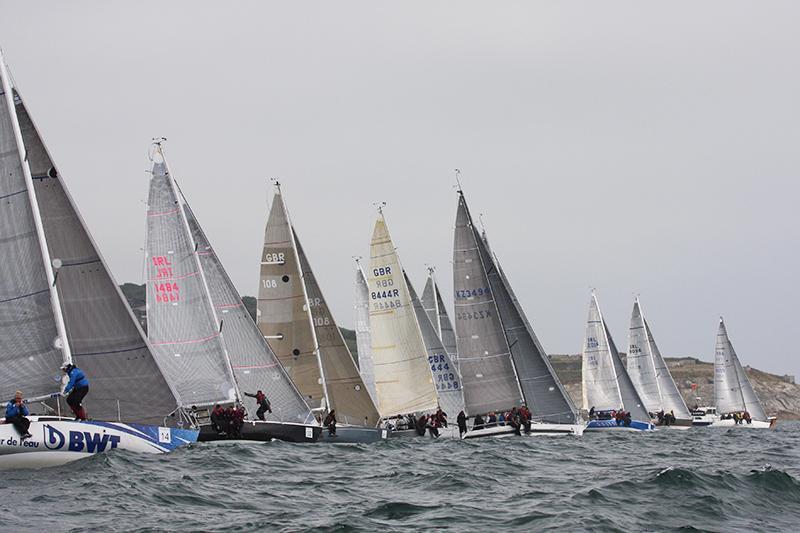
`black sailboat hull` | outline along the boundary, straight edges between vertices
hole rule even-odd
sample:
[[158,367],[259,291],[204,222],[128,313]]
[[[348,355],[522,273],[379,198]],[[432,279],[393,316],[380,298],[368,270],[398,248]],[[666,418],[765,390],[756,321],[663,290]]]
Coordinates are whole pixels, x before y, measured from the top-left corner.
[[386,440],[393,433],[387,428],[379,428],[359,426],[336,426],[336,436],[331,436],[328,430],[323,428],[320,442],[333,443],[371,443]]
[[275,439],[295,443],[315,442],[319,440],[322,430],[321,426],[269,421],[260,421],[246,420],[241,429],[240,435],[233,437],[216,431],[208,424],[201,425],[198,442],[243,441],[267,442]]

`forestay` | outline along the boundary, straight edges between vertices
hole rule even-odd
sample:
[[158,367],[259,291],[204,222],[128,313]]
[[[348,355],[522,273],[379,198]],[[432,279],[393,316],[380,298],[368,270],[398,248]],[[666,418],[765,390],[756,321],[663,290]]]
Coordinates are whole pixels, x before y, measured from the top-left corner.
[[449,415],[455,415],[464,409],[463,395],[460,376],[455,366],[446,352],[443,345],[432,324],[408,277],[404,271],[404,279],[407,286],[427,353],[428,362],[439,399],[439,406]]
[[[637,298],[632,312],[630,336],[630,345],[627,360],[628,372],[636,388],[649,411],[655,413],[661,410],[667,413],[672,412],[677,419],[691,419],[691,415],[660,352],[647,322],[641,309],[639,299]],[[650,365],[653,369],[653,376],[658,395],[658,402],[651,405],[650,401],[642,391],[646,389],[652,394],[653,384],[646,385],[646,374],[640,374],[637,368],[632,369],[632,361],[638,359],[638,364],[647,370],[647,362],[636,356],[641,353],[645,353],[650,358]],[[637,381],[642,381],[642,389]]]
[[[155,360],[140,328],[89,233],[18,93],[10,93],[10,81],[3,74],[3,96],[7,103],[0,112],[0,193],[4,209],[0,210],[0,254],[5,260],[0,278],[0,356],[7,371],[0,380],[0,392],[6,399],[19,387],[30,398],[59,391],[60,385],[60,363],[67,358],[56,345],[55,311],[64,318],[66,338],[58,340],[58,347],[71,348],[71,359],[86,372],[91,382],[91,393],[84,402],[91,416],[98,420],[123,420],[129,423],[163,425],[167,416],[177,409],[177,400]],[[55,269],[55,289],[60,306],[56,310],[51,303],[44,265],[49,263]],[[33,223],[33,208],[40,214],[48,253],[43,257]],[[30,192],[23,178],[23,164],[30,172],[35,189]],[[17,147],[13,129],[18,124],[23,146]],[[31,204],[31,193],[35,191],[36,205]]]
[[337,417],[340,422],[370,426],[376,426],[379,420],[379,415],[366,386],[363,382],[350,352],[327,304],[305,253],[292,227],[308,299],[310,316],[317,344],[318,353],[326,385],[328,408],[336,410]]
[[718,413],[723,414],[734,412],[747,411],[754,420],[768,420],[764,411],[743,368],[728,336],[724,321],[720,319],[715,352],[715,374],[714,381],[716,408]]
[[287,212],[280,192],[275,193],[266,227],[261,264],[257,319],[260,330],[279,359],[293,382],[312,409],[324,407],[323,400],[325,396],[323,380],[307,307],[306,295],[301,271]]
[[375,404],[378,403],[375,387],[375,380],[371,347],[371,337],[369,319],[369,298],[366,278],[359,262],[357,260],[355,290],[356,294],[355,315],[355,323],[359,372]]
[[[241,391],[254,394],[261,389],[270,401],[273,415],[284,421],[305,423],[314,420],[310,410],[272,351],[244,305],[239,294],[184,197],[185,210],[192,236],[197,246],[201,267],[205,275],[211,299],[221,324],[226,348],[235,379]],[[242,395],[241,399],[248,413],[255,413],[258,407],[254,398]]]
[[382,213],[375,222],[371,243],[370,267],[367,278],[370,302],[370,325],[374,371],[379,414],[383,417],[425,411],[434,411],[437,407],[437,396],[427,359],[427,354],[405,282],[401,266]]
[[146,261],[147,265],[147,278],[148,334],[154,351],[168,379],[176,389],[182,406],[207,405],[222,401],[235,401],[237,393],[226,355],[220,329],[205,283],[197,254],[198,246],[190,234],[183,209],[183,199],[179,197],[160,148],[157,144],[154,152],[148,204]]
[[487,269],[492,266],[484,263],[488,253],[475,228],[463,195],[459,193],[454,242],[453,264],[455,300],[455,326],[458,357],[467,415],[473,416],[494,411],[505,411],[524,402],[501,321],[487,275]]

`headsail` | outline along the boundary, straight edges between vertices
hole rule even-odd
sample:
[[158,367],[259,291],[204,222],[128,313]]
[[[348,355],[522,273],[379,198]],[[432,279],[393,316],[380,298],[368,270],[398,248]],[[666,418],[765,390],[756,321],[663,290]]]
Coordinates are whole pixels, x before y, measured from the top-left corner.
[[460,377],[456,368],[446,352],[443,345],[432,324],[408,277],[404,271],[404,279],[408,288],[412,304],[419,324],[422,337],[427,353],[428,362],[439,399],[439,405],[447,414],[452,416],[464,409],[463,395]]
[[[655,413],[661,410],[667,413],[673,412],[677,419],[691,419],[691,415],[679,390],[656,344],[651,331],[642,311],[637,297],[632,314],[630,334],[630,345],[627,358],[627,366],[628,372],[647,409],[651,412]],[[646,391],[652,395],[654,381],[658,393],[657,402],[642,391]],[[647,361],[642,359],[641,353],[646,354],[650,361],[648,366]],[[649,368],[653,369],[652,379],[648,376]],[[648,378],[653,381],[648,383]]]
[[590,303],[583,352],[583,404],[585,409],[612,410],[623,408],[631,413],[632,419],[646,422],[650,420],[648,413],[621,361],[619,354],[602,316],[596,296],[593,291]]
[[309,262],[296,234],[292,227],[303,274],[302,278],[307,291],[310,312],[318,347],[318,352],[326,383],[327,401],[330,409],[335,409],[339,421],[352,424],[362,424],[366,426],[375,426],[379,421],[379,415],[367,388],[361,377],[350,352],[323,295]]
[[509,409],[524,402],[523,394],[518,382],[513,361],[487,275],[487,269],[492,267],[487,250],[474,225],[463,195],[459,192],[459,198],[454,239],[454,251],[453,255],[457,352],[462,380],[466,412],[470,416]]
[[169,172],[160,145],[155,145],[148,203],[146,260],[148,277],[147,284],[148,332],[154,352],[171,383],[175,386],[182,406],[205,405],[237,399],[238,393],[226,354],[219,323],[206,287],[205,276],[198,257],[199,245],[191,235],[186,217],[183,198],[179,196],[173,179]]
[[[0,394],[13,393],[13,387],[22,388],[29,398],[58,391],[60,387],[58,365],[70,357],[90,378],[92,391],[85,403],[92,417],[99,420],[121,420],[134,423],[164,425],[166,416],[175,411],[178,405],[175,395],[163,375],[140,328],[88,231],[17,91],[12,90],[4,62],[0,69],[3,85],[2,95],[7,104],[0,113],[0,194],[5,205],[0,216],[0,250],[6,266],[0,276],[0,345],[11,349],[0,349],[1,357],[14,356],[15,362],[2,361],[9,370],[0,381]],[[33,208],[39,212],[47,246],[44,254],[37,250],[38,242],[32,222]],[[51,308],[49,292],[54,284],[45,282],[44,261],[55,269],[55,293],[60,304],[57,310]],[[66,338],[59,342],[69,357],[54,347],[57,331],[54,315],[58,312],[63,317]],[[28,171],[34,187],[36,202],[30,202],[32,190],[19,178]],[[19,136],[14,135],[15,125],[19,128]]]
[[[199,259],[206,278],[212,302],[217,312],[224,335],[224,340],[236,382],[243,392],[254,394],[261,389],[269,399],[273,413],[282,421],[306,423],[313,420],[313,415],[266,341],[244,305],[239,294],[185,199],[183,198],[188,222],[194,241],[197,245]],[[240,399],[244,403],[248,413],[255,413],[258,407],[254,398],[243,395]]]
[[274,196],[266,227],[262,257],[258,298],[258,326],[298,389],[312,408],[322,408],[325,396],[324,383],[307,306],[307,298],[291,226],[281,194],[277,191]]
[[382,214],[380,214],[375,224],[371,242],[371,256],[368,282],[370,301],[370,324],[374,370],[379,414],[384,417],[423,411],[431,411],[437,408],[437,396],[427,359],[427,354],[399,260]]
[[715,353],[715,375],[714,382],[717,413],[724,414],[734,412],[747,411],[754,420],[767,420],[764,410],[743,368],[728,336],[724,322],[721,317],[718,330]]
[[376,406],[378,402],[375,387],[375,379],[371,346],[371,337],[369,319],[369,297],[366,277],[360,264],[357,259],[355,288],[356,294],[356,302],[355,307],[356,315],[355,325],[359,372]]

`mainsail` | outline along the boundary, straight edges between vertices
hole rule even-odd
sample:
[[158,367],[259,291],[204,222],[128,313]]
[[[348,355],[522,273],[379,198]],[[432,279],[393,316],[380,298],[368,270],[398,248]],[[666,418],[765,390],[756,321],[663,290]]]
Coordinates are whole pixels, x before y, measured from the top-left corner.
[[283,365],[295,385],[313,409],[324,408],[325,386],[308,309],[306,290],[303,281],[293,233],[281,195],[275,193],[266,226],[261,262],[257,320],[260,330]]
[[[297,371],[302,383],[312,385],[308,390],[296,382],[302,393],[313,396],[321,385],[327,409],[335,409],[340,421],[352,424],[377,425],[379,417],[377,411],[327,304],[305,253],[293,228],[281,193],[279,188],[275,194],[266,231],[267,239],[284,239],[276,250],[276,240],[265,240],[261,283],[264,294],[268,294],[287,279],[297,285],[296,293],[302,298],[304,305],[297,305],[298,298],[273,300],[280,309],[272,311],[266,303],[266,298],[259,300],[260,322],[265,335],[279,337],[269,340],[285,353],[289,346],[296,347],[309,340],[314,364],[309,361],[303,362],[303,372]],[[269,319],[280,312],[287,313],[278,325],[270,324]],[[286,360],[296,367],[293,354]],[[288,322],[293,327],[285,327]]]
[[473,223],[463,194],[459,192],[459,199],[454,237],[453,265],[455,300],[455,330],[466,412],[470,416],[509,409],[524,402],[524,397],[516,375],[516,371],[487,275],[487,269],[492,267],[486,248]]
[[376,221],[371,242],[371,256],[368,282],[370,301],[370,324],[374,370],[379,413],[383,417],[425,411],[431,411],[437,408],[437,396],[430,369],[427,363],[427,353],[405,281],[402,268],[382,213]]
[[191,234],[185,209],[185,201],[178,193],[175,183],[168,169],[160,146],[155,144],[148,202],[146,259],[147,263],[147,288],[148,334],[156,356],[170,382],[175,385],[182,406],[205,406],[222,401],[235,401],[238,395],[222,336],[221,326],[211,301],[204,273],[199,260],[199,245]]
[[64,361],[72,361],[85,371],[91,381],[91,393],[84,402],[91,416],[99,420],[121,420],[134,423],[164,425],[165,417],[176,410],[178,403],[152,354],[144,335],[88,231],[17,91],[13,89],[1,55],[2,95],[6,103],[0,111],[0,198],[4,206],[0,213],[0,251],[4,264],[0,277],[0,361],[7,370],[0,378],[0,397],[9,398],[20,387],[29,399],[55,393],[60,390],[59,365]]
[[641,309],[639,299],[637,298],[632,311],[629,339],[629,348],[627,356],[627,370],[635,387],[649,412],[656,413],[662,410],[667,413],[671,412],[679,419],[691,419],[691,415],[654,340],[652,333]]
[[441,340],[445,350],[453,363],[458,367],[456,339],[455,333],[439,290],[438,283],[436,282],[433,268],[429,268],[429,275],[423,293],[421,300],[429,319],[436,329],[438,335]]
[[359,371],[373,401],[377,406],[377,397],[375,387],[375,379],[371,347],[371,337],[369,319],[369,292],[365,275],[359,261],[357,259],[355,288],[356,294],[355,315],[355,328]]
[[439,406],[449,415],[455,415],[464,409],[463,395],[460,377],[456,368],[446,351],[438,335],[414,289],[408,277],[404,271],[404,278],[419,325],[422,337],[427,353],[428,360],[439,399]]
[[[198,250],[197,254],[206,279],[212,302],[219,318],[226,348],[236,382],[243,392],[252,394],[261,389],[269,398],[273,414],[283,421],[305,423],[314,420],[310,410],[274,354],[245,307],[239,294],[181,192],[191,233]],[[258,407],[254,398],[243,395],[241,399],[249,413],[255,413]]]
[[743,368],[728,336],[724,321],[720,318],[715,351],[715,370],[714,383],[716,407],[718,413],[723,414],[734,412],[747,411],[754,420],[767,420],[764,410]]
[[622,408],[630,412],[633,419],[646,422],[651,419],[646,409],[622,363],[620,356],[601,314],[596,295],[592,291],[582,357],[583,408],[588,410],[592,408],[598,411],[614,410]]

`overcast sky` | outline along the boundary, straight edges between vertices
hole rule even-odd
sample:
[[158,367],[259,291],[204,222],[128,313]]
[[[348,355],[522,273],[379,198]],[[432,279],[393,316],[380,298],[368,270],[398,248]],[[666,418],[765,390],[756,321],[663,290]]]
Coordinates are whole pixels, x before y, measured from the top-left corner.
[[796,339],[799,266],[800,80],[800,5],[795,2],[502,2],[357,2],[0,2],[0,42],[16,81],[71,192],[119,282],[141,282],[150,138],[165,135],[169,164],[241,294],[256,294],[260,253],[271,191],[268,178],[280,178],[295,227],[340,325],[353,327],[353,254],[366,256],[375,216],[373,201],[387,201],[386,219],[404,265],[421,292],[427,262],[436,265],[445,294],[452,289],[451,257],[456,201],[453,168],[459,168],[472,213],[482,213],[491,242],[544,347],[551,353],[580,352],[591,286],[597,288],[602,310],[619,347],[625,346],[634,293],[638,294],[662,353],[712,360],[718,316],[722,313],[742,362],[776,372],[800,373]]

